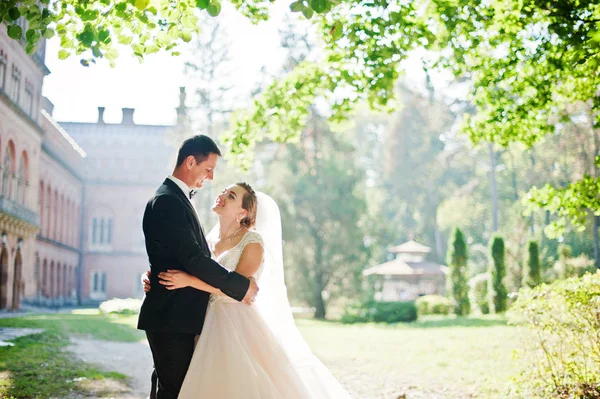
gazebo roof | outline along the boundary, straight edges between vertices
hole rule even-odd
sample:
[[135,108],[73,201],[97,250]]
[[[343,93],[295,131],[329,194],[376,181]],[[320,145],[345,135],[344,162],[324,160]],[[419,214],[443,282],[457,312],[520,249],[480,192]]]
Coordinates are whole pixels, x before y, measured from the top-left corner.
[[421,244],[413,240],[411,240],[401,245],[390,247],[389,250],[390,252],[395,253],[403,253],[422,254],[426,254],[431,252],[431,248]]
[[395,259],[388,262],[374,266],[363,271],[363,276],[376,275],[400,276],[415,275],[432,275],[447,274],[447,267],[436,263],[427,261],[417,262],[409,262],[399,259]]

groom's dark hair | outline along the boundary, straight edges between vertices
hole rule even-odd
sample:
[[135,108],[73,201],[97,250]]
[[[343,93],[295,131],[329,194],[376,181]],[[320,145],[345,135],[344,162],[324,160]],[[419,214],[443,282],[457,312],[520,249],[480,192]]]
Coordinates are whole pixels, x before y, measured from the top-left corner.
[[181,166],[189,156],[194,156],[196,163],[200,163],[206,160],[210,154],[217,154],[218,156],[222,156],[220,149],[214,141],[209,137],[205,135],[197,135],[185,140],[181,145],[178,151],[177,167]]

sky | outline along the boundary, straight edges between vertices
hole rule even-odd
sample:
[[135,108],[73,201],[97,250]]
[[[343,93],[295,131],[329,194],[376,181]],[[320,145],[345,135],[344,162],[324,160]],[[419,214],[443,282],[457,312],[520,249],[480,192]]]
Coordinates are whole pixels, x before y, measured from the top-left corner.
[[[119,122],[121,118],[121,108],[136,108],[134,122],[142,124],[169,124],[174,122],[176,117],[175,109],[179,101],[179,87],[185,84],[186,78],[183,72],[184,56],[174,57],[166,53],[155,54],[147,57],[142,64],[135,58],[127,56],[122,49],[115,68],[111,68],[105,60],[86,68],[80,65],[78,58],[74,57],[64,61],[58,59],[59,42],[54,39],[48,42],[46,54],[46,63],[51,72],[45,79],[43,93],[54,105],[54,117],[59,121],[71,121],[94,122],[97,118],[97,106],[106,106],[105,118],[107,122]],[[259,70],[264,66],[273,74],[279,69],[285,55],[279,45],[278,28],[282,26],[285,13],[288,13],[288,4],[281,2],[273,5],[270,20],[257,26],[250,23],[247,19],[231,9],[224,8],[220,17],[227,30],[231,44],[230,54],[236,69],[234,87],[241,95],[249,93],[260,79]]]
[[[43,93],[54,105],[54,118],[60,121],[93,122],[97,120],[97,106],[106,107],[105,122],[118,123],[121,119],[121,108],[136,108],[134,121],[139,124],[173,124],[176,119],[176,110],[179,100],[179,87],[186,84],[186,77],[183,72],[185,55],[174,57],[165,52],[146,57],[143,63],[126,53],[127,49],[121,49],[116,68],[111,68],[106,61],[100,60],[98,64],[87,67],[80,66],[78,58],[74,57],[64,61],[58,59],[59,42],[55,38],[47,43],[46,62],[51,74],[45,78]],[[224,5],[220,18],[228,33],[231,45],[230,52],[234,66],[233,85],[240,99],[246,97],[261,79],[260,70],[264,65],[269,73],[274,74],[280,70],[285,54],[279,43],[278,28],[284,27],[284,16],[290,13],[287,2],[273,2],[271,10],[271,19],[255,26],[229,6]],[[420,67],[418,52],[404,64],[407,74],[407,80],[418,86],[424,81],[424,74]],[[449,75],[439,74],[432,78],[437,86],[444,87],[448,84]],[[309,23],[298,22],[298,29],[310,29]],[[298,14],[291,14],[297,19]]]

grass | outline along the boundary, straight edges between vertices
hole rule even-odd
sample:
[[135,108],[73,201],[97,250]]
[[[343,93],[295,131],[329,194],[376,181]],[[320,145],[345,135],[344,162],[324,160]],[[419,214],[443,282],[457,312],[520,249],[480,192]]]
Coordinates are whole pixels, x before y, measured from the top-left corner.
[[[464,318],[430,317],[414,323],[390,325],[376,324],[343,325],[338,323],[309,320],[297,320],[300,329],[315,352],[352,393],[354,398],[370,399],[408,397],[418,399],[479,399],[506,398],[510,385],[510,378],[520,367],[512,355],[525,331],[506,324],[506,320],[500,317],[478,317]],[[84,377],[91,380],[124,379],[123,375],[99,372],[75,360],[64,352],[68,335],[75,334],[93,338],[133,342],[144,339],[143,333],[135,329],[137,316],[100,315],[94,311],[77,311],[73,314],[38,315],[0,320],[0,326],[46,328],[46,333],[20,338],[12,348],[0,348],[0,397],[64,397],[66,393],[83,389],[74,380]]]
[[511,378],[519,367],[518,361],[513,358],[513,354],[524,331],[512,326],[508,326],[503,318],[493,317],[469,318],[432,318],[413,323],[387,326],[378,324],[356,325],[345,325],[304,320],[298,321],[300,329],[315,352],[341,381],[353,391],[355,397],[366,398],[398,398],[404,393],[411,397],[410,390],[424,392],[422,398],[480,398],[484,399],[506,398],[511,385]]
[[113,395],[115,391],[123,390],[127,382],[127,377],[119,373],[99,371],[92,366],[77,360],[65,350],[69,343],[68,336],[73,334],[93,337],[99,339],[106,339],[130,342],[138,341],[144,337],[143,333],[132,328],[132,319],[137,319],[137,316],[122,317],[116,316],[101,316],[92,312],[78,314],[64,314],[36,315],[14,318],[0,319],[0,327],[43,328],[43,333],[23,337],[13,340],[14,347],[0,347],[0,398],[36,398],[63,397],[92,393],[96,396]]

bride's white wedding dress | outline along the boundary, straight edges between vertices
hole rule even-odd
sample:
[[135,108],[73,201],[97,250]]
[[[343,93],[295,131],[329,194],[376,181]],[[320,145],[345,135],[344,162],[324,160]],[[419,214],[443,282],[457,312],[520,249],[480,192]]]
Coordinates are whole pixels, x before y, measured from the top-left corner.
[[[308,363],[299,359],[295,362],[293,352],[298,348],[285,348],[286,342],[275,335],[258,306],[249,306],[225,296],[212,295],[207,313],[203,331],[199,338],[179,396],[184,399],[342,399],[350,397],[324,365],[311,353],[303,352],[304,357],[312,357]],[[215,258],[222,265],[234,271],[244,249],[249,243],[259,243],[264,247],[263,237],[256,231],[251,230],[247,232],[238,244]],[[265,265],[264,261],[255,277],[260,285]]]

